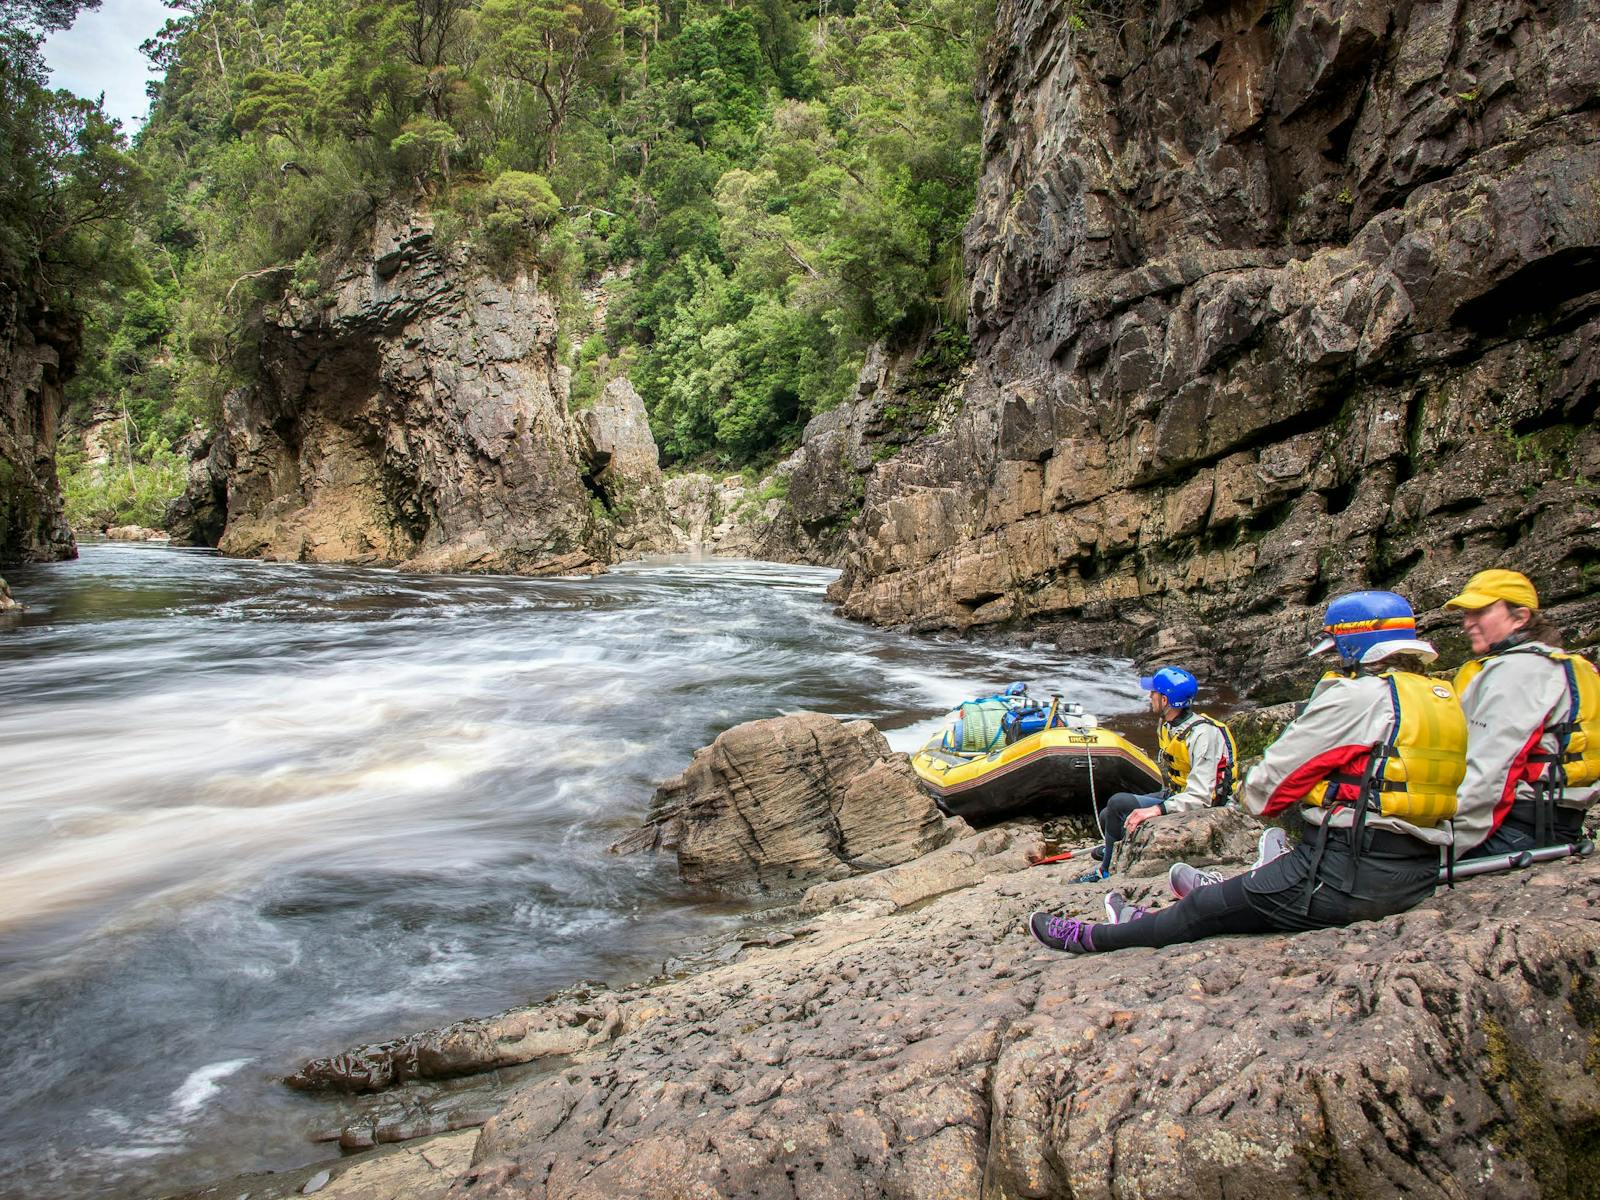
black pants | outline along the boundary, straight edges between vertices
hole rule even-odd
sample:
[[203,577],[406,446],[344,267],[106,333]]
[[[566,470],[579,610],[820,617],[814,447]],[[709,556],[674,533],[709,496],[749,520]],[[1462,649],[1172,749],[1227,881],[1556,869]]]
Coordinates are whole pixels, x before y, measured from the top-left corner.
[[[1516,853],[1541,847],[1541,841],[1536,837],[1537,817],[1535,805],[1532,801],[1517,800],[1499,828],[1478,846],[1463,855],[1463,860]],[[1584,811],[1556,806],[1552,831],[1543,840],[1543,845],[1564,845],[1580,840],[1583,833]]]
[[1404,835],[1366,830],[1358,864],[1347,830],[1330,830],[1319,863],[1316,848],[1322,832],[1314,829],[1309,838],[1287,853],[1254,870],[1212,886],[1197,888],[1177,903],[1126,924],[1094,926],[1092,936],[1097,952],[1134,946],[1157,947],[1190,942],[1212,936],[1283,931],[1290,932],[1347,925],[1357,920],[1376,919],[1412,908],[1435,891],[1439,867],[1439,850]]
[[1127,818],[1138,809],[1160,804],[1163,798],[1160,794],[1137,794],[1121,792],[1112,795],[1100,812],[1100,820],[1105,839],[1101,862],[1103,869],[1109,870],[1112,854],[1116,843],[1122,839]]

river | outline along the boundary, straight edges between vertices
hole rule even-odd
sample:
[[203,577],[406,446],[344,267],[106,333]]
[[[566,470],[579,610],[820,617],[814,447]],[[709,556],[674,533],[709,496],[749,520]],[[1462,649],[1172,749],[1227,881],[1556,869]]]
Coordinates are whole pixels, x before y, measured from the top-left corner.
[[333,1152],[309,1139],[330,1124],[329,1102],[292,1092],[277,1081],[307,1056],[528,1001],[583,980],[635,980],[752,917],[751,907],[688,892],[666,860],[611,857],[605,847],[642,818],[654,787],[729,725],[806,708],[879,723],[898,750],[912,748],[953,701],[1019,679],[1065,691],[1101,714],[1139,708],[1142,698],[1128,664],[1056,654],[1052,647],[1008,648],[887,633],[837,618],[823,596],[831,571],[726,559],[630,563],[594,580],[406,575],[387,570],[258,563],[163,547],[89,544],[78,561],[6,571],[29,613],[0,620],[0,1055],[8,1084],[0,1093],[0,1194],[124,1197],[159,1195],[244,1171],[295,1167]]

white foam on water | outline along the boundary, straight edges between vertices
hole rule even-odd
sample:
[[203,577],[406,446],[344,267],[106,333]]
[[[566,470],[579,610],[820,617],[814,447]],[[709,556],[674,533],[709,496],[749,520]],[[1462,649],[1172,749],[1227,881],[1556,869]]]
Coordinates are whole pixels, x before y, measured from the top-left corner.
[[933,736],[944,728],[947,722],[946,717],[942,716],[922,721],[886,732],[885,737],[891,749],[897,752],[913,754],[920,750]]
[[246,1058],[223,1061],[206,1065],[192,1072],[172,1094],[167,1116],[182,1121],[197,1114],[220,1090],[221,1081],[249,1064],[253,1060]]
[[250,1057],[207,1064],[190,1072],[178,1087],[170,1093],[166,1107],[155,1114],[146,1113],[134,1118],[107,1108],[93,1108],[87,1115],[113,1132],[120,1143],[104,1147],[100,1152],[113,1161],[137,1162],[172,1156],[182,1151],[186,1143],[185,1126],[192,1124],[221,1094],[223,1081],[253,1061]]

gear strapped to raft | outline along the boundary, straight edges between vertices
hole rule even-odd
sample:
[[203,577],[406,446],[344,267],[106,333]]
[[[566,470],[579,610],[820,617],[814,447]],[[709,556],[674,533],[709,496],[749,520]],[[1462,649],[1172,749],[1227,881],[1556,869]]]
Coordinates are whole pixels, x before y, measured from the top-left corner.
[[1046,729],[1067,727],[1069,711],[1082,711],[1070,705],[1063,707],[1056,696],[1048,706],[1029,697],[1023,684],[1017,682],[1001,693],[962,702],[959,707],[960,715],[940,742],[943,748],[956,753],[985,754],[1002,744],[1008,745]]

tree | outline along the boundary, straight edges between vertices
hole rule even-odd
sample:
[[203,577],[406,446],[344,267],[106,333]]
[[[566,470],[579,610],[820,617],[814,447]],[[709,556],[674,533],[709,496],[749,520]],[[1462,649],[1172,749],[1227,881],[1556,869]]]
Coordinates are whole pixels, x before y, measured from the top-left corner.
[[448,123],[429,116],[417,116],[406,122],[401,131],[389,144],[401,168],[413,174],[419,187],[425,186],[435,167],[447,184],[449,179],[449,155],[460,143],[459,133]]
[[6,23],[0,38],[0,284],[68,298],[70,285],[96,272],[117,268],[121,254],[108,256],[104,236],[131,211],[145,176],[127,152],[118,123],[106,116],[97,103],[46,88],[38,47],[46,32],[67,27],[80,10],[97,6],[64,0],[0,0],[0,16]]
[[258,129],[266,133],[276,133],[286,138],[298,149],[302,148],[301,132],[313,119],[317,105],[317,98],[311,81],[296,73],[259,70],[250,73],[244,80],[245,95],[234,108],[233,124],[241,133]]
[[538,174],[513,170],[502,172],[483,192],[483,202],[487,210],[484,219],[485,238],[502,261],[508,261],[536,246],[540,234],[561,214],[560,202],[546,180]]
[[613,36],[618,26],[618,0],[486,0],[481,15],[496,64],[512,77],[535,89],[544,103],[547,117],[543,162],[547,175],[556,163],[560,135],[575,95],[586,85],[603,78],[619,54]]

